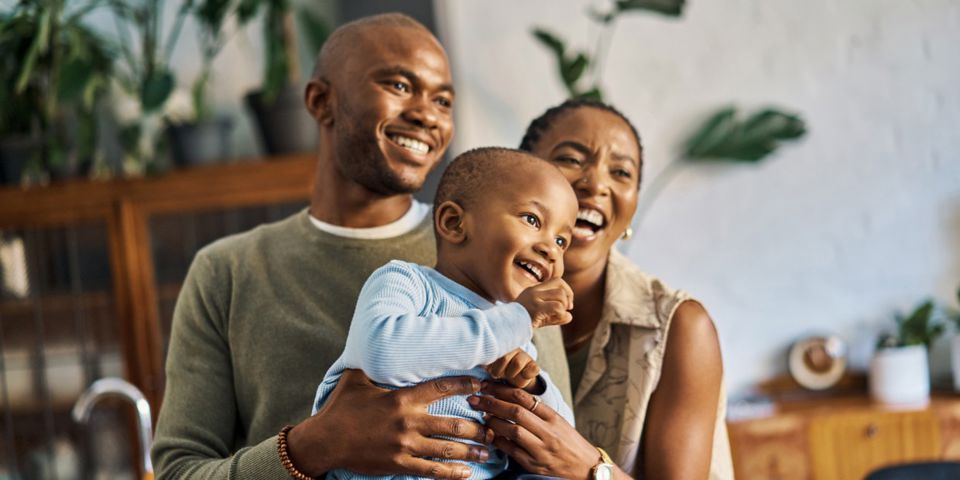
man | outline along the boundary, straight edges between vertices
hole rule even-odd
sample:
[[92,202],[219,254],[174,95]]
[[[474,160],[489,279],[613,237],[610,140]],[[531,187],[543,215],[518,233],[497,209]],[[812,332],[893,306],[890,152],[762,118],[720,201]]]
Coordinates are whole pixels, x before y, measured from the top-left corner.
[[[480,383],[470,378],[442,379],[393,392],[375,387],[361,372],[347,371],[321,412],[307,419],[316,386],[343,348],[355,302],[362,284],[372,271],[393,258],[431,265],[435,258],[430,208],[411,199],[433,167],[438,164],[452,137],[454,93],[447,58],[438,41],[421,24],[400,14],[364,18],[338,28],[322,48],[313,79],[306,88],[305,104],[319,126],[320,142],[316,176],[309,209],[282,221],[218,241],[199,252],[187,276],[174,314],[167,368],[167,385],[153,452],[159,478],[289,478],[291,468],[311,477],[336,468],[371,474],[409,474],[441,478],[464,478],[470,471],[465,465],[428,460],[424,457],[478,461],[483,449],[437,437],[443,436],[489,442],[493,437],[484,427],[459,419],[428,416],[427,405],[443,397],[477,391]],[[568,376],[558,329],[540,333],[541,364],[569,392]],[[285,435],[288,466],[280,464],[277,434],[285,424],[297,424]]]

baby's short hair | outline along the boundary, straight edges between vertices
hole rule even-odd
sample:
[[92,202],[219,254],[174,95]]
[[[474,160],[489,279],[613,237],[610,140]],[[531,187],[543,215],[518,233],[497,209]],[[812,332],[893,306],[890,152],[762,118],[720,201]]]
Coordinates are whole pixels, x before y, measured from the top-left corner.
[[482,147],[470,150],[459,155],[451,162],[442,175],[434,201],[434,211],[445,201],[452,200],[465,209],[470,208],[483,193],[495,193],[497,182],[505,181],[505,172],[514,167],[521,162],[541,162],[547,165],[544,160],[528,152],[511,148],[497,147]]

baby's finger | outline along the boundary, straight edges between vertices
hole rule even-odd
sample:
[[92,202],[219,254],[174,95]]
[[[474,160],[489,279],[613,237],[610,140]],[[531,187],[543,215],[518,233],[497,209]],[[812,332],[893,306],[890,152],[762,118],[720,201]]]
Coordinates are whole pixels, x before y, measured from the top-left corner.
[[525,379],[532,380],[536,378],[540,372],[540,368],[536,362],[532,361],[526,364],[519,374],[520,377]]
[[504,378],[517,378],[527,365],[533,361],[527,357],[518,355],[513,359],[504,371]]

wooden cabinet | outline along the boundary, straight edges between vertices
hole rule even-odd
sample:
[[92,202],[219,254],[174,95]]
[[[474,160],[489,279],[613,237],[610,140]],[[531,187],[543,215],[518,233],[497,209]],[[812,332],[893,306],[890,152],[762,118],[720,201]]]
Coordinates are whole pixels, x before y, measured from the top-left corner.
[[780,405],[780,413],[766,418],[733,422],[728,424],[736,475],[744,479],[784,479],[855,480],[880,467],[899,463],[945,459],[960,460],[960,397],[944,395],[936,397],[928,409],[916,411],[893,411],[873,404],[864,396],[816,400]]
[[[94,429],[75,426],[68,413],[77,397],[92,381],[105,376],[122,376],[142,390],[153,408],[154,418],[159,409],[164,385],[163,369],[173,307],[187,269],[196,251],[215,239],[287,216],[307,206],[315,161],[311,155],[198,168],[147,179],[69,182],[35,189],[0,188],[0,478],[128,477],[137,444],[126,420],[127,405],[110,401],[98,406],[93,417]],[[72,473],[57,470],[73,464],[79,470]],[[117,470],[103,468],[110,458]]]

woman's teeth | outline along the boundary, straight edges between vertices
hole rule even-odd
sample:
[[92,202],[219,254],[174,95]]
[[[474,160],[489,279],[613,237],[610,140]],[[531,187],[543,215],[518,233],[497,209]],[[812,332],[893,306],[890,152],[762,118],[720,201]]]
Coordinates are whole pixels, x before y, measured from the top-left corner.
[[577,216],[577,220],[586,222],[594,226],[598,229],[603,227],[604,223],[604,217],[602,213],[594,209],[587,208],[579,209]]
[[390,139],[394,142],[416,153],[425,154],[429,152],[430,148],[428,145],[415,139],[398,135],[391,135]]

